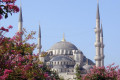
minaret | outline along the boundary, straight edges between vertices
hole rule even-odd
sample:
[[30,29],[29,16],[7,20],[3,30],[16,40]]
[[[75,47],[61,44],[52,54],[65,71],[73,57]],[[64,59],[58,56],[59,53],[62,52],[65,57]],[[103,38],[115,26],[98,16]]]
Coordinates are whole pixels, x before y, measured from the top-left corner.
[[39,57],[40,55],[42,46],[41,45],[41,34],[40,23],[39,26],[39,31],[38,38],[38,42],[37,46]]
[[101,53],[100,52],[101,55],[101,67],[104,66],[104,48],[103,37],[103,33],[102,22],[101,24],[101,32],[100,36],[101,48],[100,47]]
[[95,44],[96,50],[96,54],[95,59],[96,63],[96,67],[100,67],[101,66],[101,62],[100,49],[101,45],[100,40],[100,20],[99,7],[99,1],[97,4],[97,8],[96,21],[96,29],[95,27],[96,40]]
[[[21,4],[20,7],[20,12],[19,17],[18,28],[18,32],[20,33],[24,32],[22,30],[23,24],[22,11]],[[20,36],[20,42],[22,42],[22,33]]]

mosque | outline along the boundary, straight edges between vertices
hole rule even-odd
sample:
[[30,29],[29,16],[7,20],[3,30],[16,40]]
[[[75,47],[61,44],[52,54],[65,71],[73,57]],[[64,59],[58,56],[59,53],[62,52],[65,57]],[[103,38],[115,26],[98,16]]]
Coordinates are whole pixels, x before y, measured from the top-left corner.
[[[70,79],[70,80],[74,80],[76,76],[75,75],[76,71],[76,67],[78,67],[83,75],[90,72],[90,69],[93,68],[94,64],[96,67],[100,67],[104,66],[104,48],[103,37],[103,33],[102,24],[100,24],[100,20],[99,7],[99,1],[97,4],[96,24],[95,32],[96,38],[95,44],[96,52],[95,56],[94,60],[95,58],[95,63],[89,59],[87,58],[86,57],[82,51],[78,49],[75,45],[70,42],[67,41],[64,37],[64,36],[63,34],[63,39],[60,41],[54,44],[50,49],[45,52],[41,52],[41,33],[40,24],[39,27],[38,42],[37,47],[39,55],[39,60],[50,67],[52,71],[56,71],[59,75],[60,76],[64,78],[65,80]],[[20,6],[19,25],[18,23],[19,32],[22,32],[22,25],[23,21],[22,16],[22,10]],[[45,55],[43,57],[43,54],[47,54]]]

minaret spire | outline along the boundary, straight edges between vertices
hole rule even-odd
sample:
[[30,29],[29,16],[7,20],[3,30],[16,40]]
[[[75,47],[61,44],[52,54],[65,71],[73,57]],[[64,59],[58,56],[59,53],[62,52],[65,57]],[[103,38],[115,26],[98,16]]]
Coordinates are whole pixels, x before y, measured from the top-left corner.
[[96,15],[96,19],[100,19],[99,7],[99,0],[97,0],[97,10]]
[[41,32],[40,23],[39,25],[39,36],[37,37],[41,38]]
[[19,18],[19,22],[23,22],[22,15],[22,10],[21,1],[20,3],[20,11]]
[[96,54],[95,59],[96,63],[96,67],[100,67],[101,65],[101,61],[100,48],[101,45],[100,40],[100,30],[101,32],[100,27],[100,20],[99,7],[99,1],[97,4],[97,8],[96,21],[96,26],[95,30],[96,38],[95,44],[96,50]]
[[[21,2],[20,5],[20,10],[19,17],[18,28],[18,32],[22,33],[23,31],[22,30],[23,24],[22,11]],[[22,34],[20,34],[20,42],[22,42]]]
[[100,33],[101,37],[100,35],[101,48],[100,47],[101,51],[101,54],[100,52],[101,58],[101,67],[104,66],[104,56],[105,58],[104,53],[104,48],[103,37],[103,33],[102,22],[101,24],[101,35]]
[[103,37],[103,33],[102,22],[101,23],[101,35],[99,36]]
[[38,40],[38,46],[37,44],[38,53],[40,56],[42,46],[41,45],[41,30],[40,25],[39,23],[39,27]]

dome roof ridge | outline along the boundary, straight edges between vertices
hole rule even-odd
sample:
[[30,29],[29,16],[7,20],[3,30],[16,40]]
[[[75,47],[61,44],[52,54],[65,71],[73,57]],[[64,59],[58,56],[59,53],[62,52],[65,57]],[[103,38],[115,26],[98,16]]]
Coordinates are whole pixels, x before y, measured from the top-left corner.
[[60,41],[58,42],[51,47],[50,50],[55,50],[59,49],[68,50],[78,50],[76,46],[73,44],[69,42],[65,41]]

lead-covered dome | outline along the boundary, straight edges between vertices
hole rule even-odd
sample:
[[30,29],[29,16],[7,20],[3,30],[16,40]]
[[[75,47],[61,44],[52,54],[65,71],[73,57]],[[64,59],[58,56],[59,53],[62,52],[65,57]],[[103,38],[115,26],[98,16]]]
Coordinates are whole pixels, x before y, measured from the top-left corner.
[[59,41],[61,42],[58,42],[51,47],[50,50],[55,50],[59,49],[68,50],[78,50],[77,47],[73,44],[69,42],[63,41]]

